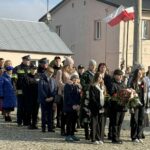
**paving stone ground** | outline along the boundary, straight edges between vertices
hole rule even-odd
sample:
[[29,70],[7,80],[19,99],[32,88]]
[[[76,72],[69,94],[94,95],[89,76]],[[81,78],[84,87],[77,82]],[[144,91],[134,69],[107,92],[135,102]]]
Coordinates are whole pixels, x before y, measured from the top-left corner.
[[[40,123],[39,125],[39,129],[37,130],[28,130],[27,127],[18,127],[15,122],[16,118],[15,111],[13,114],[13,122],[11,123],[5,123],[1,115],[0,118],[0,150],[150,150],[150,128],[148,127],[145,132],[146,138],[144,141],[144,144],[139,143],[134,145],[131,141],[130,137],[130,133],[129,120],[130,116],[127,112],[123,125],[121,135],[121,137],[124,142],[122,145],[115,145],[108,141],[106,137],[105,142],[103,145],[94,145],[89,141],[85,141],[84,138],[84,134],[83,129],[78,130],[77,135],[81,139],[79,142],[71,143],[67,143],[64,139],[64,137],[60,136],[60,129],[56,129],[56,133],[51,133],[45,132],[47,133],[42,133],[40,127]],[[106,129],[106,134],[107,132],[107,127]]]

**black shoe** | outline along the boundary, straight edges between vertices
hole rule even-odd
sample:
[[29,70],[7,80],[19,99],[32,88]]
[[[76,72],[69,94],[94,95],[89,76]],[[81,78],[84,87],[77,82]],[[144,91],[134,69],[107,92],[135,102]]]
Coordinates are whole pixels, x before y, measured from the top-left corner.
[[8,122],[12,122],[12,120],[10,116],[7,116],[7,120]]
[[145,139],[145,136],[143,132],[141,138],[144,139]]
[[3,117],[5,118],[5,122],[9,121],[8,120],[8,117],[7,116]]
[[112,143],[115,144],[123,144],[122,140],[112,140]]
[[55,132],[55,130],[54,129],[50,129],[50,130],[47,131],[49,132]]
[[42,132],[45,133],[46,132],[45,128],[42,128]]
[[90,140],[90,138],[91,137],[87,136],[86,135],[85,140]]
[[61,136],[66,136],[66,134],[64,130],[61,130]]

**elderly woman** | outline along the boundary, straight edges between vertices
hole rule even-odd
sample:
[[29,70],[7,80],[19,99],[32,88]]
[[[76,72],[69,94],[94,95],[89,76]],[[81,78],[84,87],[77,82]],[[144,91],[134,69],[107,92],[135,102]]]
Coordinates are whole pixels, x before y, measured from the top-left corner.
[[2,107],[3,113],[4,111],[5,121],[12,121],[11,119],[10,112],[14,110],[14,108],[16,105],[16,97],[14,88],[12,82],[11,78],[12,74],[13,67],[12,66],[8,66],[4,69],[6,70],[0,78],[3,79],[0,81],[2,81],[0,85],[0,96],[3,100]]

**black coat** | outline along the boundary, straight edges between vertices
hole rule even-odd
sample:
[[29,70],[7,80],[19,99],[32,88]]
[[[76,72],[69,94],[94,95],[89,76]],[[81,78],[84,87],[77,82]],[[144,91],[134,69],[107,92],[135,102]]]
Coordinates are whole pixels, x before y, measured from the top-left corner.
[[26,98],[26,99],[28,102],[30,104],[34,102],[37,102],[38,94],[37,95],[38,91],[38,83],[40,79],[39,74],[32,75],[30,72],[29,74],[28,74],[24,77],[23,84],[23,93]]
[[106,89],[109,95],[110,93],[111,95],[112,83],[112,79],[110,75],[106,74],[105,75],[103,80],[104,80],[105,87],[106,85]]
[[22,63],[21,64],[15,67],[13,71],[13,77],[15,75],[17,80],[16,83],[16,89],[22,89],[22,83],[24,82],[22,82],[24,78],[24,76],[28,74],[29,72],[30,74],[30,69],[31,67],[26,65]]
[[[117,93],[121,90],[125,88],[126,87],[124,83],[122,82],[117,82],[114,78],[112,82],[111,96],[112,96]],[[112,100],[111,103],[111,109],[112,107],[115,111],[122,112],[126,112],[127,111],[127,107],[123,106],[122,107],[119,103],[118,105],[118,102]]]
[[101,100],[100,95],[100,91],[95,85],[91,85],[90,87],[89,94],[89,108],[91,112],[92,115],[95,116],[99,114],[99,110],[103,109],[105,107],[101,105],[100,100]]
[[70,84],[66,84],[64,88],[64,104],[63,108],[64,112],[72,112],[73,110],[73,105],[80,105],[80,97],[81,99],[80,94],[80,89],[78,85]]

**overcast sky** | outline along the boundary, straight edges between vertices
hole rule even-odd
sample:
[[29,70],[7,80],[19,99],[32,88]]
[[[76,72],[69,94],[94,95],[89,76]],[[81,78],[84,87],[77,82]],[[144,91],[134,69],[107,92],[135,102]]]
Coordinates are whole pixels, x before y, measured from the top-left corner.
[[[0,0],[0,18],[7,18],[21,20],[27,20],[36,21],[46,13],[47,9],[47,0]],[[49,0],[49,9],[50,9],[60,2],[62,0]]]

